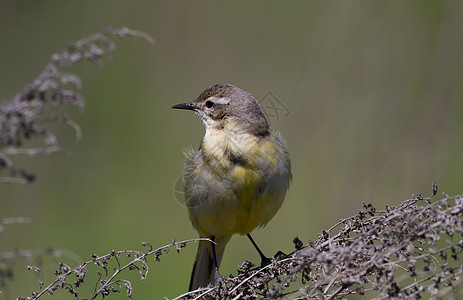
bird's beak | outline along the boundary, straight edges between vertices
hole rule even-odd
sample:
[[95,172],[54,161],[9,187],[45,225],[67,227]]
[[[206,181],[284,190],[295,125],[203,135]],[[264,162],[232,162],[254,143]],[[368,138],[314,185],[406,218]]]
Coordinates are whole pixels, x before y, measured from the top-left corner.
[[192,102],[186,102],[188,103],[183,103],[172,106],[172,108],[176,109],[180,109],[195,110],[197,109],[196,105]]

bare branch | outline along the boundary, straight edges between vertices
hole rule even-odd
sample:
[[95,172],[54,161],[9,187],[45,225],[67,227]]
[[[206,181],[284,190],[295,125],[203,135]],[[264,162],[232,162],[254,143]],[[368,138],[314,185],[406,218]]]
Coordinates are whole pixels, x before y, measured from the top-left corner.
[[[64,72],[61,69],[83,61],[94,62],[97,66],[102,67],[104,59],[113,60],[112,53],[115,49],[115,40],[127,37],[141,38],[154,45],[154,41],[148,34],[126,28],[116,29],[109,28],[101,32],[97,33],[71,44],[66,51],[59,54],[53,54],[50,62],[33,82],[25,87],[23,91],[14,96],[12,100],[1,102],[0,107],[0,182],[15,183],[27,183],[32,181],[35,176],[23,170],[15,168],[13,160],[9,155],[24,154],[34,155],[43,153],[47,154],[53,152],[62,150],[55,135],[47,129],[46,124],[56,122],[67,124],[75,130],[76,140],[80,140],[82,134],[79,125],[66,115],[56,115],[52,109],[67,103],[79,107],[84,107],[84,98],[74,90],[81,88],[81,79],[75,74]],[[45,146],[31,149],[23,148],[25,144],[31,140],[38,141]]]

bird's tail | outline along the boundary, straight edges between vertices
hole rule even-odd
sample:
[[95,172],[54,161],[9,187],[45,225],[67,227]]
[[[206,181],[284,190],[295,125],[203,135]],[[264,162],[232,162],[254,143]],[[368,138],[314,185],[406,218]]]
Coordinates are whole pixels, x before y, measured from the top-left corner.
[[[211,242],[207,241],[200,241],[199,244],[198,249],[192,271],[190,280],[189,291],[195,290],[200,287],[203,287],[210,283],[215,284],[215,270],[213,257],[212,252],[212,247]],[[217,262],[217,266],[221,266],[220,265],[225,248],[226,245],[230,239],[230,237],[226,236],[224,237],[216,238],[214,239],[215,245],[215,249]]]

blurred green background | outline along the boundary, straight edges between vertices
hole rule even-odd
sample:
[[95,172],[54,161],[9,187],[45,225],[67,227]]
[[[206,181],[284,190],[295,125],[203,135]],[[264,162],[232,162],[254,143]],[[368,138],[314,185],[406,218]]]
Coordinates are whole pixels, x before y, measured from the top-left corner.
[[[169,109],[174,104],[192,100],[207,87],[218,82],[232,83],[261,99],[270,92],[288,112],[277,117],[267,110],[273,128],[285,136],[292,159],[294,180],[283,207],[267,227],[252,234],[267,254],[292,251],[292,238],[297,235],[305,242],[316,239],[317,233],[359,210],[364,202],[370,202],[380,209],[407,199],[413,193],[429,194],[434,179],[442,191],[452,194],[462,193],[463,141],[463,1],[302,1],[284,2],[270,1],[236,2],[194,1],[43,1],[2,0],[0,4],[0,99],[10,99],[41,72],[53,53],[63,51],[69,43],[111,26],[116,28],[124,26],[149,33],[156,41],[155,47],[142,40],[124,39],[118,42],[114,60],[101,70],[88,63],[69,69],[81,76],[83,87],[79,92],[86,98],[86,109],[68,108],[82,128],[84,138],[75,145],[73,129],[55,125],[61,143],[68,151],[16,160],[19,165],[38,175],[32,185],[0,185],[0,217],[30,216],[34,223],[12,225],[0,234],[0,250],[57,248],[70,250],[87,260],[94,253],[103,254],[113,249],[139,249],[143,240],[156,247],[197,236],[189,222],[186,209],[174,198],[174,186],[182,171],[183,149],[189,146],[197,148],[204,130],[194,113]],[[160,263],[152,263],[146,283],[131,275],[135,299],[174,297],[186,291],[197,245],[192,244],[179,254],[174,251],[162,257]],[[232,273],[243,260],[260,261],[246,237],[234,236],[226,250],[221,270],[224,275]],[[38,285],[32,273],[18,271],[14,284],[3,293],[6,300],[26,295]],[[17,270],[33,262],[17,261]],[[57,299],[73,299],[61,291]]]

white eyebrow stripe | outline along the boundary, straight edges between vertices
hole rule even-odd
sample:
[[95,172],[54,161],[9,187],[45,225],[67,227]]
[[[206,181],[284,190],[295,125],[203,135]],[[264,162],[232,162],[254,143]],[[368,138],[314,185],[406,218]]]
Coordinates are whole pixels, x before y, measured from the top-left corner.
[[206,99],[212,101],[217,104],[228,104],[231,100],[230,98],[224,97],[217,97],[213,96]]

